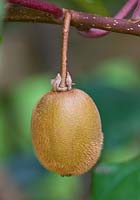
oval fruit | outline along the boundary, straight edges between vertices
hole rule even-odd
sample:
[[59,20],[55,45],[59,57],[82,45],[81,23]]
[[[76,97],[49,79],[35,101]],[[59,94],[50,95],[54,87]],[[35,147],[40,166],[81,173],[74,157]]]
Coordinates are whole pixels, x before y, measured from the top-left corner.
[[57,92],[51,91],[43,96],[39,101],[34,109],[32,116],[32,139],[35,150],[39,160],[46,168],[59,174],[64,176],[73,175],[79,175],[89,170],[97,161],[100,155],[100,152],[102,148],[103,137],[102,133],[101,126],[100,116],[96,106],[92,99],[84,92],[78,89],[74,89],[64,92]]

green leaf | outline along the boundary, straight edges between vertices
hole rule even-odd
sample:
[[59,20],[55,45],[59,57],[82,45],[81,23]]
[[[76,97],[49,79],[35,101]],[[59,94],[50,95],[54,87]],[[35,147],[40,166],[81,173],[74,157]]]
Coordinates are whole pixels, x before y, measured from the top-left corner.
[[[70,1],[62,0],[50,0],[48,1],[56,4],[60,6],[65,8],[78,10],[81,11],[93,13],[103,15],[111,15],[111,16],[115,14],[126,2],[126,0],[118,0],[114,2],[113,0],[68,0]],[[110,14],[111,13],[113,14]]]
[[91,200],[132,200],[132,199],[136,200],[140,200],[140,188],[139,190],[140,182],[140,157],[137,157],[137,158],[130,161],[119,164],[111,164],[103,163],[98,166],[95,170],[93,174],[92,195]]
[[99,14],[104,15],[108,15],[108,11],[103,1],[100,0],[96,1],[82,0],[73,0],[73,4],[74,3],[76,8],[81,11],[85,11],[87,12]]
[[104,1],[100,0],[96,1],[88,0],[73,0],[69,1],[61,0],[49,0],[50,2],[55,3],[63,7],[71,9],[75,9],[80,11],[91,12],[89,13],[94,13],[102,15],[108,15],[108,9],[107,9],[105,4]]

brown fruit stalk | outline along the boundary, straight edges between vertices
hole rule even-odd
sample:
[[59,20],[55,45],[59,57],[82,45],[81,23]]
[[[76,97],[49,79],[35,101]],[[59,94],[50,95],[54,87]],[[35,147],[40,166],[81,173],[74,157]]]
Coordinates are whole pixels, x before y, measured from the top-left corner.
[[46,168],[59,174],[64,176],[71,175],[79,175],[89,170],[97,161],[99,157],[102,146],[103,138],[101,127],[101,123],[99,113],[95,104],[91,98],[84,92],[78,89],[71,89],[73,90],[62,92],[57,92],[51,91],[43,96],[39,101],[36,106],[33,112],[32,119],[32,139],[35,149],[37,155],[40,161]]

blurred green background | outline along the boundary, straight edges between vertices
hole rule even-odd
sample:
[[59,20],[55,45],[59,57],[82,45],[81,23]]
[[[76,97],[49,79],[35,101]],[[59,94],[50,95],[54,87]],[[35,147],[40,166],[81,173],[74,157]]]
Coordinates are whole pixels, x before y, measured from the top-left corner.
[[[59,70],[61,59],[61,39],[62,27],[53,25],[43,24],[9,23],[0,23],[2,42],[0,48],[0,200],[126,200],[140,200],[140,107],[140,50],[139,52],[140,41],[138,37],[112,33],[105,37],[98,39],[92,39],[82,38],[74,28],[71,29],[69,48],[69,70],[77,87],[85,91],[93,98],[97,105],[101,115],[104,137],[104,144],[101,157],[97,165],[89,172],[82,176],[76,177],[62,177],[46,170],[39,163],[34,153],[31,138],[30,123],[32,110],[35,104],[43,94],[49,91],[51,87],[50,82],[56,75]],[[83,11],[97,13],[103,15],[112,15],[127,1],[99,0],[71,0],[67,1],[61,0],[54,0],[49,1],[65,7]],[[0,3],[0,17],[4,13],[2,0]]]

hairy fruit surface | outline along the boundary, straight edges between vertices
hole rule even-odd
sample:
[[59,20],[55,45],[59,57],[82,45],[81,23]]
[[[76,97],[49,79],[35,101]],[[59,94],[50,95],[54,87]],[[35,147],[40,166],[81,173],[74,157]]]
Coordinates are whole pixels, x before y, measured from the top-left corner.
[[43,96],[39,101],[35,107],[33,111],[32,118],[32,139],[35,150],[38,158],[42,164],[44,166],[48,169],[57,173],[64,176],[73,175],[78,175],[82,174],[87,171],[93,166],[95,165],[99,157],[102,148],[103,138],[101,127],[101,122],[99,113],[95,104],[91,98],[84,92],[78,89],[71,89],[73,90],[62,92],[57,92],[51,91]]

